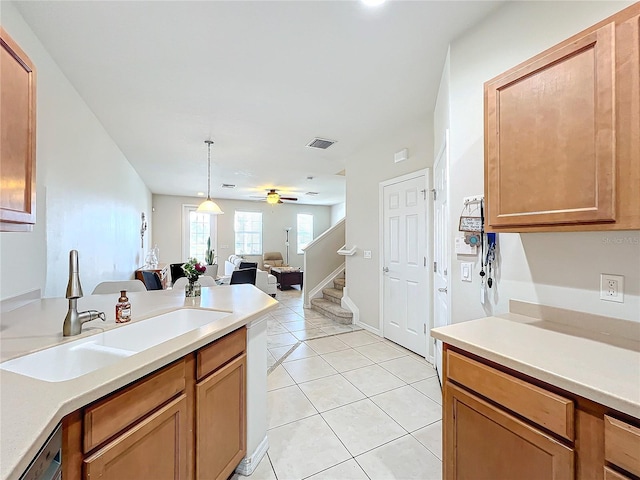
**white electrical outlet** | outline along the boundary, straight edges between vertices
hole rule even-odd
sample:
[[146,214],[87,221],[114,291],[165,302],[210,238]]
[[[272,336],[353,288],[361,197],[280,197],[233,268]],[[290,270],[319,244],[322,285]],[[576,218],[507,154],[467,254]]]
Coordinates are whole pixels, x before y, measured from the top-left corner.
[[372,251],[370,250],[364,250],[363,254],[365,259],[371,259],[372,257]]
[[624,276],[607,274],[601,274],[600,281],[600,299],[602,300],[623,303],[624,301]]

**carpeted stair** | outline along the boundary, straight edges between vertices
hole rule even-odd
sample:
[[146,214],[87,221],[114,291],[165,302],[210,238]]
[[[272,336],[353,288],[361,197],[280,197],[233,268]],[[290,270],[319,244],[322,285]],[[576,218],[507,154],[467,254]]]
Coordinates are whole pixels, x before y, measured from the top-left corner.
[[323,294],[323,298],[315,298],[311,300],[312,309],[337,322],[345,325],[353,323],[353,316],[352,312],[341,307],[341,300],[343,296],[343,290],[346,283],[345,278],[336,278],[334,281],[334,288],[326,288],[322,290]]

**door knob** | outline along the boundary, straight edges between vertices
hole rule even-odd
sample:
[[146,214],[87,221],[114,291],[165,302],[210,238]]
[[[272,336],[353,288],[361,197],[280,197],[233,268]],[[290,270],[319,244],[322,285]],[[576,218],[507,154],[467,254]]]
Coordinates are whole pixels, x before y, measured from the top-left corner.
[[388,267],[384,267],[383,270],[384,273],[388,273],[389,272],[389,268]]
[[447,293],[447,287],[443,287],[445,288],[438,288],[439,293],[440,292]]

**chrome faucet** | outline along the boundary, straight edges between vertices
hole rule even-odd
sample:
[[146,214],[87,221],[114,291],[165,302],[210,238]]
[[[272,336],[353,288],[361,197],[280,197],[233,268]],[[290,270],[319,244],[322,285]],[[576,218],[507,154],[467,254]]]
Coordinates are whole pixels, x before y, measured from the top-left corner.
[[66,291],[66,297],[69,301],[69,308],[63,323],[63,336],[71,336],[80,334],[82,329],[82,324],[95,319],[100,319],[106,322],[106,317],[104,313],[96,310],[90,310],[82,312],[77,312],[77,299],[83,297],[83,293],[79,277],[78,254],[77,250],[71,250],[69,257],[69,279]]

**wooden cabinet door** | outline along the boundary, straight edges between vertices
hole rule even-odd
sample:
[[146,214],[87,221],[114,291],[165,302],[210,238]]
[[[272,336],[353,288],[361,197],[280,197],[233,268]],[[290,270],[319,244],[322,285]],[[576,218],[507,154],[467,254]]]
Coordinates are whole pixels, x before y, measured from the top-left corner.
[[196,385],[196,478],[200,480],[223,480],[228,478],[246,454],[246,353],[242,355],[217,371]]
[[615,22],[611,22],[553,50],[505,73],[485,85],[485,190],[487,204],[487,221],[489,228],[497,227],[616,222],[616,133]]
[[448,480],[507,479],[530,480],[565,480],[574,478],[574,451],[545,433],[447,381],[445,385],[444,408],[444,478]]
[[99,478],[106,480],[138,479],[169,480],[187,480],[187,435],[190,428],[187,424],[187,398],[184,394],[179,397],[112,441],[92,455],[84,460],[84,470],[83,475],[84,479]]
[[35,175],[36,119],[36,103],[35,98],[36,74],[35,67],[26,54],[13,40],[4,29],[0,27],[0,167],[2,174],[0,188],[0,231],[31,231],[35,223],[36,207]]

